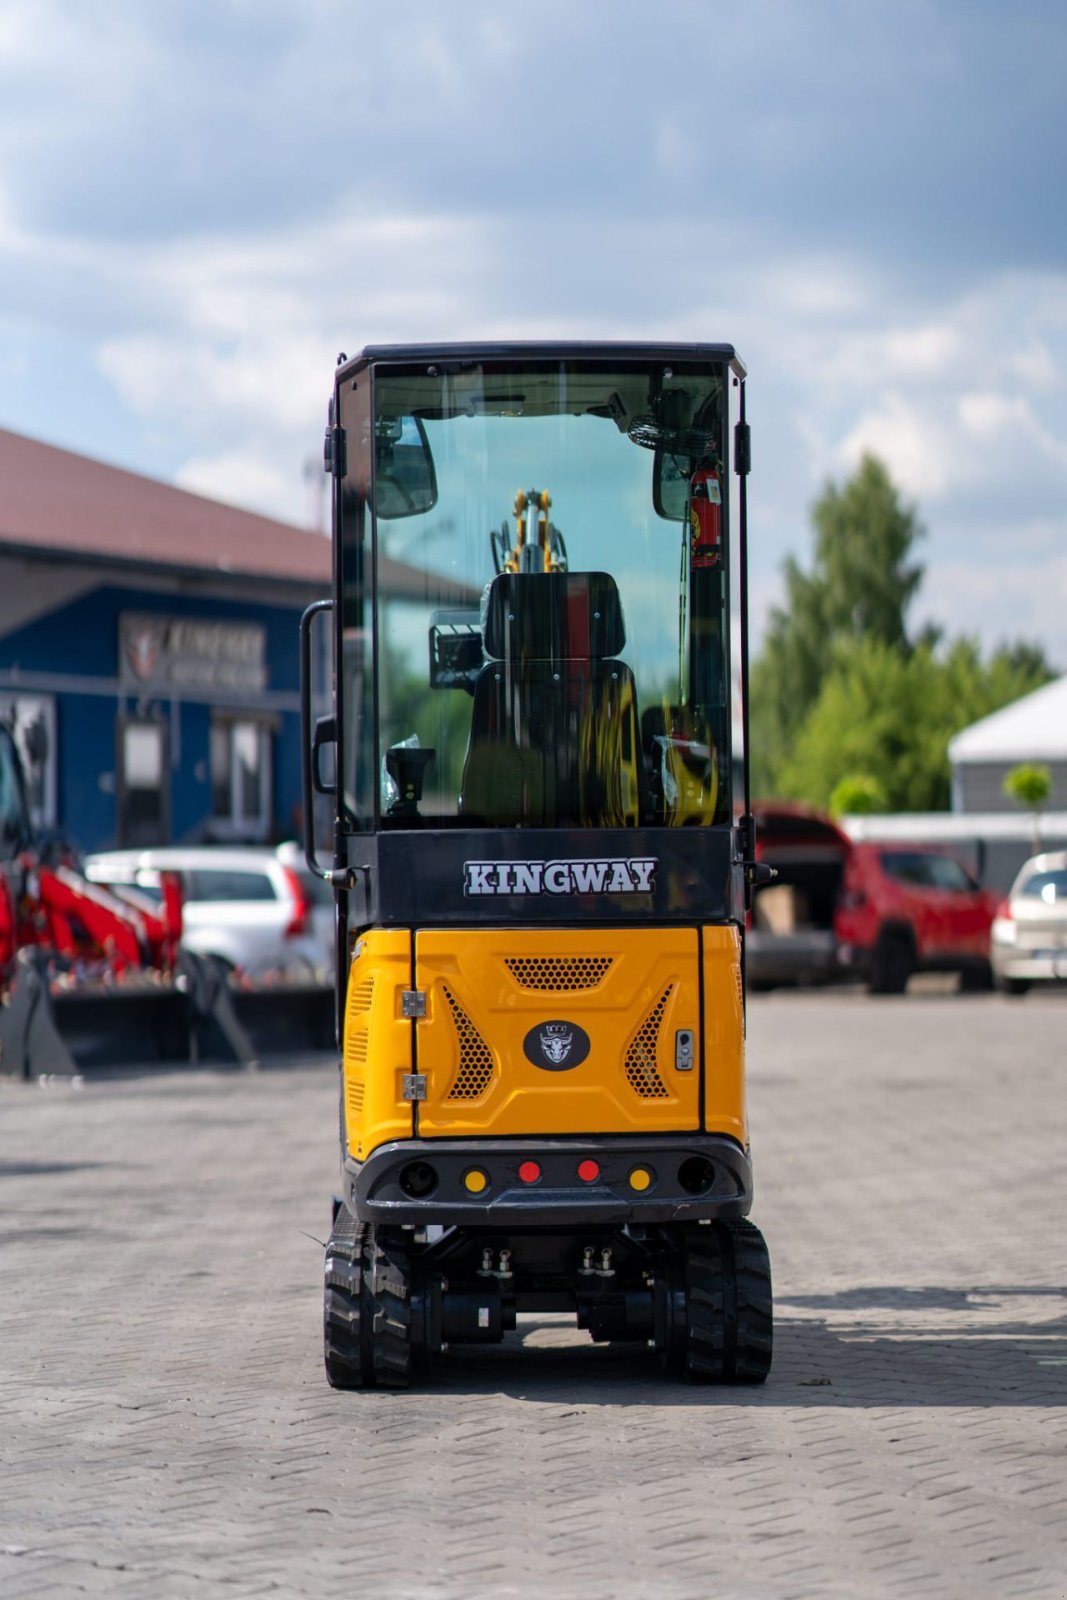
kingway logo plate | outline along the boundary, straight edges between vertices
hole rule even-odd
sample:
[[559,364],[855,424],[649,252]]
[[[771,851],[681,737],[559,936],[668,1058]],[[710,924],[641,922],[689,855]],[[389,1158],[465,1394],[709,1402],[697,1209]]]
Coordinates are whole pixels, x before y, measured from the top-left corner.
[[572,860],[468,861],[464,862],[464,892],[466,896],[572,896],[592,894],[650,894],[654,889],[658,857],[606,858]]

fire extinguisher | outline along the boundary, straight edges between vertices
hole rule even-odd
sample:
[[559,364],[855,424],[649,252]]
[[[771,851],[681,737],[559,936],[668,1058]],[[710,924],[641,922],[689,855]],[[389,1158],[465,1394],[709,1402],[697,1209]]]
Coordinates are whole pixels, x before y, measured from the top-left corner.
[[713,470],[699,469],[693,473],[690,483],[690,519],[691,523],[690,564],[693,569],[719,566],[721,559],[721,491],[718,473]]

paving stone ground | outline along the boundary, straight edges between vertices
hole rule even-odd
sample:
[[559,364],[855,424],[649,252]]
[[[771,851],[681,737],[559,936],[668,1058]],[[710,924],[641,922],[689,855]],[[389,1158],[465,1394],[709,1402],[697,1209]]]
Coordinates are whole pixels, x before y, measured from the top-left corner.
[[323,1060],[252,1074],[192,1072],[91,1078],[82,1090],[0,1085],[0,1596],[381,1596],[385,1600],[496,1598],[814,1600],[818,1597],[1064,1600],[1067,1580],[1067,996],[957,997],[935,987],[897,1001],[849,993],[759,996],[750,1010],[750,1092],[760,1221],[772,1248],[777,1316],[775,1368],[761,1391],[699,1390],[666,1382],[643,1352],[595,1347],[560,1318],[526,1321],[501,1349],[451,1352],[422,1390],[342,1395],[326,1387],[321,1366],[321,1249],[336,1166],[336,1067]]

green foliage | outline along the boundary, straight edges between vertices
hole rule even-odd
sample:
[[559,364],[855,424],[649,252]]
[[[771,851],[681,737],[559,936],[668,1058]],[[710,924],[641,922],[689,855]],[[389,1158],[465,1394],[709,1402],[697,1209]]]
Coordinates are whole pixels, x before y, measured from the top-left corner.
[[1048,802],[1052,792],[1053,784],[1051,771],[1047,765],[1035,763],[1023,763],[1014,767],[1006,774],[1003,785],[1004,793],[1021,805],[1035,811]]
[[883,464],[867,454],[854,477],[841,490],[829,483],[811,511],[816,534],[813,569],[806,574],[792,558],[785,565],[786,604],[772,611],[763,650],[752,671],[753,788],[756,793],[782,793],[782,767],[788,760],[796,732],[818,696],[837,640],[870,638],[892,647],[907,648],[905,614],[922,578],[922,567],[909,563],[913,545],[924,534],[914,511],[903,506]]
[[950,799],[949,741],[959,729],[1039,686],[1049,675],[1029,662],[1019,665],[1010,651],[1000,650],[984,663],[976,641],[960,638],[942,651],[929,637],[909,651],[869,638],[838,641],[818,699],[801,725],[790,754],[780,768],[781,794],[825,809],[839,784],[853,773],[864,773],[881,787],[887,811],[947,809]]
[[939,629],[927,627],[917,639],[909,638],[905,616],[924,573],[910,558],[923,532],[914,510],[903,506],[883,464],[866,455],[854,477],[841,489],[829,484],[812,511],[816,535],[813,569],[807,574],[791,559],[785,565],[786,604],[772,611],[764,647],[751,672],[752,789],[755,794],[797,799],[821,808],[834,806],[843,812],[865,803],[854,785],[858,777],[881,793],[884,810],[944,809],[949,803],[948,741],[962,728],[1046,683],[1053,674],[1041,648],[1024,642],[1000,647],[985,661],[974,639],[941,640]]
[[869,773],[854,773],[845,776],[836,784],[830,797],[829,810],[834,819],[849,815],[869,815],[884,811],[886,806],[885,792],[879,780]]

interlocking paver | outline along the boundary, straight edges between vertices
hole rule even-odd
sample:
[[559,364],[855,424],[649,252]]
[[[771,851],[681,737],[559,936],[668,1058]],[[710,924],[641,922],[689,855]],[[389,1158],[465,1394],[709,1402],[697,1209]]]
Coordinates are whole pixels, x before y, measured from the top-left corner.
[[214,1596],[377,1594],[395,1600],[542,1595],[599,1600],[668,1594],[675,1600],[822,1600],[826,1597],[1060,1600],[1067,1592],[1067,1312],[1061,1233],[1067,1206],[1067,1106],[1062,1088],[1067,996],[1032,996],[1024,1003],[930,992],[898,1001],[847,994],[770,995],[751,1006],[750,1091],[758,1180],[756,1213],[772,1248],[778,1322],[774,1371],[761,1391],[698,1390],[667,1384],[643,1351],[595,1346],[559,1318],[535,1318],[497,1349],[454,1349],[421,1391],[347,1395],[328,1390],[321,1369],[321,1251],[335,1166],[336,1076],[328,1062],[251,1075],[192,1073],[90,1080],[82,1091],[0,1087],[0,1592],[5,1600],[42,1595]]

